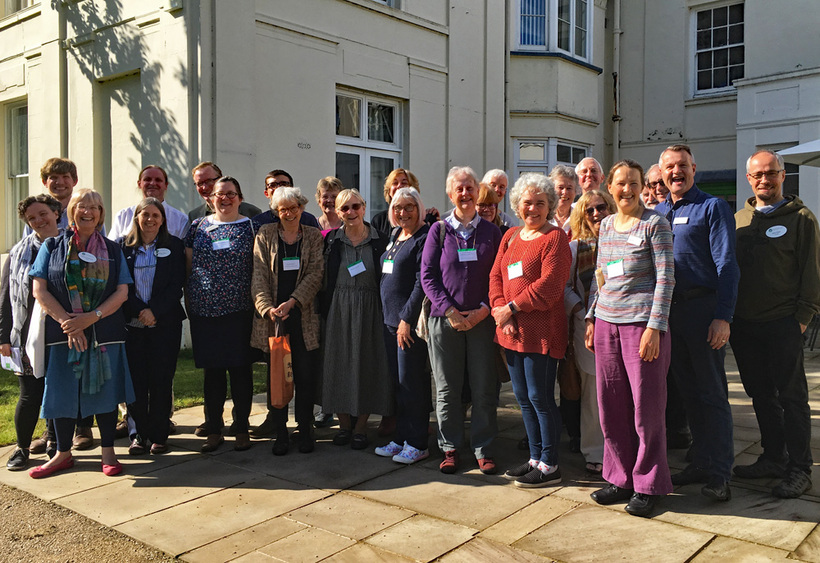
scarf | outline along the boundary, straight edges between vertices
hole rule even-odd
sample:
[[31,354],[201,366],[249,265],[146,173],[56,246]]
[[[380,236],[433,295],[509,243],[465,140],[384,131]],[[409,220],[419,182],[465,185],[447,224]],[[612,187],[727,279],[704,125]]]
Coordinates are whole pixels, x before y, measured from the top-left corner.
[[[583,302],[585,309],[589,307],[589,298],[591,285],[596,267],[597,253],[597,239],[592,238],[590,239],[579,239],[577,249],[576,265],[577,279],[580,280],[583,287]],[[575,285],[575,278],[573,278],[573,285]]]
[[28,304],[31,293],[31,282],[28,274],[42,242],[33,233],[20,241],[11,251],[9,257],[10,264],[9,279],[9,296],[12,308],[12,318],[13,324],[10,339],[12,347],[22,347],[21,336],[23,328],[29,316]]
[[[105,241],[100,232],[95,230],[83,248],[78,232],[74,232],[69,244],[65,267],[68,294],[73,314],[92,311],[102,303],[109,276],[109,256]],[[105,382],[111,378],[110,364],[105,348],[96,345],[96,338],[91,338],[85,352],[80,352],[74,349],[69,350],[68,358],[77,379],[81,380],[81,392],[89,394],[96,394]],[[80,253],[93,255],[97,260],[92,261],[81,260]]]

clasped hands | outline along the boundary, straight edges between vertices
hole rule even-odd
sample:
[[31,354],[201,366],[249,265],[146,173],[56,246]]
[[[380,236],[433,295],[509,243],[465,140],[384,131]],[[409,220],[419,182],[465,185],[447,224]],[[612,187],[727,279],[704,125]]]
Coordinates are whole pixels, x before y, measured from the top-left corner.
[[489,314],[489,309],[483,306],[476,309],[465,311],[460,311],[452,307],[447,311],[446,316],[452,328],[458,331],[467,331],[471,329],[486,318]]

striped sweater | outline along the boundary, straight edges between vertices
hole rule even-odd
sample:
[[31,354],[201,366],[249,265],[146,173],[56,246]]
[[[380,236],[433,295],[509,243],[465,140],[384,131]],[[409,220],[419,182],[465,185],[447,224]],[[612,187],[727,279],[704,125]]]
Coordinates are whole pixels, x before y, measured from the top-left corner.
[[672,233],[669,224],[663,217],[651,210],[644,210],[641,218],[629,231],[621,233],[614,228],[615,215],[605,218],[601,224],[598,250],[597,267],[602,269],[605,282],[603,288],[597,288],[597,282],[593,281],[593,302],[587,315],[588,320],[594,317],[616,324],[646,322],[648,327],[664,332],[668,330],[668,318],[672,295],[675,283]]

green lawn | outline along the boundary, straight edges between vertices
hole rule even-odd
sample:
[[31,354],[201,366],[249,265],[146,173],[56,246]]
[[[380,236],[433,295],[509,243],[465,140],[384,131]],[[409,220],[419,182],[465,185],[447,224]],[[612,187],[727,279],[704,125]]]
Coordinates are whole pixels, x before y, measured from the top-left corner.
[[[203,404],[202,371],[194,366],[193,355],[190,349],[180,351],[174,383],[175,405],[177,409],[199,405]],[[17,377],[11,372],[0,369],[0,446],[14,443],[16,439],[13,418],[19,392]],[[265,392],[265,364],[254,364],[254,394]],[[38,436],[43,431],[45,422],[41,420],[34,435]]]

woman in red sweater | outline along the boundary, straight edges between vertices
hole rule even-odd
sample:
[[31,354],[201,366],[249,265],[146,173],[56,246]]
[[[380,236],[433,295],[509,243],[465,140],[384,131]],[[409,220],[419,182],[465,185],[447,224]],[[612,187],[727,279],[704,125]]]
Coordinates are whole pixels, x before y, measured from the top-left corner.
[[557,456],[561,426],[560,414],[554,399],[554,389],[558,359],[564,358],[568,337],[563,302],[564,288],[570,274],[571,258],[567,237],[563,230],[548,223],[554,214],[557,200],[552,181],[542,174],[528,172],[520,177],[510,192],[510,199],[513,209],[525,226],[509,230],[503,237],[490,277],[490,297],[493,316],[497,325],[497,340],[506,350],[507,361],[515,395],[520,406],[529,443],[530,459],[522,465],[507,471],[503,476],[521,487],[540,487],[560,483],[561,477]]

